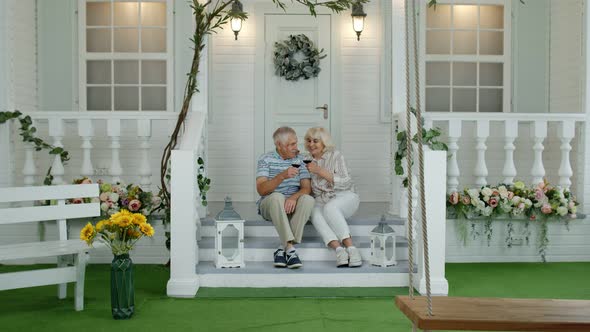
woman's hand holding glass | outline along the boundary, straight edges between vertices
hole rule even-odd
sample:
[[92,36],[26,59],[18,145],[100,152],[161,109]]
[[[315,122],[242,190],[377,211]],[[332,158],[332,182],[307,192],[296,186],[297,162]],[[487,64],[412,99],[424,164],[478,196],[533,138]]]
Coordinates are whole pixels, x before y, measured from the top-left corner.
[[313,174],[318,174],[320,173],[322,169],[316,162],[312,161],[312,162],[306,164],[306,166],[309,172]]

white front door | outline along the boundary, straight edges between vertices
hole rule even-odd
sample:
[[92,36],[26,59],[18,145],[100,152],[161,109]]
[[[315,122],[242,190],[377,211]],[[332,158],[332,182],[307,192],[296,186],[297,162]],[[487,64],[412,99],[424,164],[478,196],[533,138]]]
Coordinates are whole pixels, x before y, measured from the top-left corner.
[[[308,128],[318,126],[330,129],[331,111],[331,101],[330,97],[331,85],[331,37],[331,19],[330,15],[319,15],[315,17],[307,15],[274,15],[266,14],[265,19],[265,59],[264,63],[265,73],[265,96],[264,101],[265,113],[265,151],[274,150],[274,144],[272,134],[276,128],[283,126],[289,126],[296,130],[299,140],[299,149],[303,152],[303,137]],[[321,70],[318,76],[306,80],[301,78],[297,81],[289,81],[275,74],[274,61],[274,44],[278,41],[285,41],[290,35],[305,34],[314,44],[318,50],[324,49],[325,58],[319,61]]]

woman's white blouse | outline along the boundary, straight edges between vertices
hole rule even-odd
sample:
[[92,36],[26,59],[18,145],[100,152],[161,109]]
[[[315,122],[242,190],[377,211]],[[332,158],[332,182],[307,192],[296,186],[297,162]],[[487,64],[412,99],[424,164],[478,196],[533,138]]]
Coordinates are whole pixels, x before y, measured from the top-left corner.
[[355,187],[348,168],[341,153],[335,150],[336,151],[326,151],[319,160],[314,160],[321,167],[333,173],[334,183],[331,183],[319,175],[311,174],[312,180],[312,190],[317,202],[325,204],[331,199],[335,197],[336,192],[343,191],[350,191],[355,192]]

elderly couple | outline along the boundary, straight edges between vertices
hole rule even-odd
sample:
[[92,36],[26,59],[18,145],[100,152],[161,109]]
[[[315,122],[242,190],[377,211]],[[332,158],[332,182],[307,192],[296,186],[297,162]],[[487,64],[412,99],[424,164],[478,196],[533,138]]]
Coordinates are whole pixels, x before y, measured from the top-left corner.
[[341,153],[336,150],[328,131],[320,127],[310,128],[305,135],[305,147],[310,156],[304,158],[299,154],[296,131],[289,127],[280,127],[272,135],[277,150],[262,155],[257,161],[256,188],[261,197],[258,203],[259,211],[264,219],[272,221],[280,237],[281,244],[274,254],[274,267],[298,268],[303,265],[294,245],[301,242],[305,225],[309,218],[327,246],[335,251],[337,267],[358,267],[362,265],[362,259],[359,250],[354,245],[346,219],[354,214],[358,208],[360,200],[356,193],[349,171]]

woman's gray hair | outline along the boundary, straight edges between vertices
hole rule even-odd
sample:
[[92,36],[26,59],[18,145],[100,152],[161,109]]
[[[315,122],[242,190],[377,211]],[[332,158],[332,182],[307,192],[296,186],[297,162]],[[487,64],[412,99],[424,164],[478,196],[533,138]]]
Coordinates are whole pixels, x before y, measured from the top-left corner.
[[275,144],[280,143],[278,142],[285,144],[288,139],[289,136],[292,135],[296,137],[297,136],[295,130],[290,127],[286,126],[277,129],[273,134],[273,140]]
[[309,128],[304,137],[305,140],[310,139],[319,139],[325,147],[322,152],[331,151],[335,150],[335,145],[331,136],[328,130],[322,127],[314,127],[310,129]]

